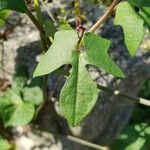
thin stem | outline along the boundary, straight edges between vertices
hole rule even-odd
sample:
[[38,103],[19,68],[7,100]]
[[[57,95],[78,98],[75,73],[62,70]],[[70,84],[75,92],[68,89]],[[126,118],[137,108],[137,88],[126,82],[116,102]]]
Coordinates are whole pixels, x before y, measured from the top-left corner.
[[42,36],[44,39],[45,37],[44,31],[42,27],[32,13],[28,10],[27,9],[27,14],[30,19],[36,27]]
[[98,89],[105,91],[116,96],[118,96],[126,99],[127,100],[131,101],[135,103],[139,103],[146,106],[150,106],[150,100],[145,99],[143,98],[137,97],[133,97],[120,92],[121,91],[115,90],[113,90],[98,84],[98,86],[97,84]]
[[[43,81],[43,101],[41,105],[37,108],[37,113],[39,113],[43,107],[46,101],[47,95],[47,87],[48,79],[48,75],[45,75]],[[40,4],[39,0],[34,0],[36,14],[37,20],[41,27],[43,28],[43,19],[41,10],[40,5]],[[41,31],[40,34],[40,38],[41,40],[43,53],[45,53],[48,49],[51,44],[50,42],[49,44],[49,40],[46,39],[44,30],[42,35]],[[44,36],[42,36],[43,34]]]
[[[40,8],[40,4],[39,0],[34,0],[35,9],[36,13],[36,17],[38,21],[38,22],[43,29],[43,22],[42,13]],[[43,37],[41,33],[40,34],[40,35],[42,46],[43,53],[45,53],[47,50],[48,49],[47,44],[45,38],[44,38]],[[44,32],[44,37],[45,37],[45,33]]]
[[90,28],[89,32],[95,32],[95,30],[97,30],[103,22],[107,20],[111,15],[112,14],[115,7],[116,7],[120,0],[114,0],[106,12],[94,25]]
[[[44,136],[48,138],[52,136],[53,136],[57,138],[62,137],[66,140],[70,140],[71,141],[85,146],[88,147],[99,150],[109,150],[109,148],[108,147],[99,145],[85,140],[81,139],[77,137],[75,137],[71,135],[56,134],[54,133],[43,132],[43,135],[46,135]],[[36,130],[36,132],[41,132],[37,130]]]
[[70,136],[72,135],[67,135],[66,137],[67,139],[72,141],[76,143],[78,143],[85,146],[96,149],[101,150],[106,150],[107,147],[102,146],[89,142],[82,139],[80,139],[76,137]]

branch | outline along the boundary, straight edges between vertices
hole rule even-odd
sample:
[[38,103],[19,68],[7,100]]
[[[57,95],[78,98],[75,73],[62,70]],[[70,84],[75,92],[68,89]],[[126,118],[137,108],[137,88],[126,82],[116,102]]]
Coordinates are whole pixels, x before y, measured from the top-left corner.
[[76,143],[78,143],[85,146],[99,150],[106,150],[109,148],[102,146],[98,145],[84,140],[82,139],[80,139],[76,137],[70,136],[72,135],[67,135],[66,137],[67,139],[72,141]]
[[109,18],[112,14],[114,9],[119,2],[121,0],[114,0],[106,12],[94,25],[90,28],[89,32],[95,32],[95,30],[97,30],[101,24]]
[[[94,149],[101,150],[109,150],[109,148],[105,146],[103,146],[93,143],[87,141],[79,138],[77,137],[75,137],[71,135],[56,134],[54,133],[55,134],[48,132],[42,131],[42,136],[43,135],[49,139],[49,137],[54,136],[54,137],[59,139],[60,138],[65,138],[63,139],[67,140],[80,144]],[[38,134],[41,133],[41,131],[36,129],[37,130],[34,132],[38,132]]]
[[124,98],[126,98],[126,99],[135,103],[139,103],[146,106],[150,106],[150,100],[149,100],[142,98],[138,97],[134,97],[124,94],[117,90],[112,90],[108,88],[101,85],[97,85],[98,89],[105,91],[114,95],[117,96]]

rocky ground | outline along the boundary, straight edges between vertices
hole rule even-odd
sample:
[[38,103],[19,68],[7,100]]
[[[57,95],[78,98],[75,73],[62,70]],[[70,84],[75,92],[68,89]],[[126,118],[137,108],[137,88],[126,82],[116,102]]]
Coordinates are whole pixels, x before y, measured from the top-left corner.
[[[104,145],[110,145],[112,142],[121,131],[127,123],[132,113],[134,104],[123,99],[114,97],[107,93],[103,92],[100,94],[101,100],[97,102],[96,106],[92,112],[78,128],[69,128],[59,109],[59,104],[58,99],[61,86],[65,79],[58,76],[53,76],[48,80],[52,83],[49,88],[51,93],[49,98],[49,102],[37,123],[38,128],[32,125],[32,129],[25,127],[14,128],[16,143],[19,150],[88,150],[88,148],[75,143],[67,139],[65,135],[68,134],[72,134],[81,138]],[[100,71],[96,68],[90,67],[89,70],[93,78],[98,83],[113,88],[117,88],[129,95],[136,96],[141,86],[150,76],[150,58],[149,60],[150,41],[148,31],[145,31],[145,37],[141,45],[135,58],[132,59],[127,52],[123,39],[122,28],[113,26],[113,17],[106,21],[106,22],[97,32],[102,36],[111,40],[112,42],[111,46],[109,50],[111,56],[125,72],[127,78],[123,80],[117,79],[112,76],[107,74],[103,71]],[[29,75],[31,76],[35,68],[38,61],[38,56],[41,52],[39,37],[38,32],[26,15],[13,12],[10,17],[9,21],[13,23],[22,18],[20,22],[9,36],[8,36],[6,41],[1,41],[0,51],[2,63],[1,62],[0,77],[5,78],[12,80],[12,76],[20,65],[24,65],[28,70]],[[86,4],[82,9],[83,13],[87,16],[87,21],[84,21],[84,25],[87,29],[102,15],[106,8],[103,6],[99,6],[92,4]],[[59,1],[53,0],[52,2],[42,7],[45,17],[48,17],[47,8],[56,18],[56,20],[61,17],[60,8],[67,7],[71,9],[68,5],[66,7],[66,1]],[[74,20],[68,12],[68,18],[71,24],[74,25]],[[50,104],[52,103],[55,114],[51,115]],[[57,81],[61,81],[57,89],[54,88]],[[51,102],[52,98],[54,102]]]

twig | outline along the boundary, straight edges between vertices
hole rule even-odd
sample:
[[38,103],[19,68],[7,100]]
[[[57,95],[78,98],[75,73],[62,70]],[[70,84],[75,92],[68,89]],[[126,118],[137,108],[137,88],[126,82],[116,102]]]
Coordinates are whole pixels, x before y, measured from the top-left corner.
[[[109,148],[105,146],[103,146],[93,143],[87,141],[79,138],[77,137],[75,137],[71,135],[66,135],[53,133],[47,132],[42,132],[42,136],[44,136],[48,139],[50,138],[48,137],[55,136],[53,137],[58,138],[62,137],[67,140],[69,140],[82,145],[95,149],[100,150],[108,150]],[[36,129],[35,132],[38,132],[39,135],[41,133],[41,131]]]
[[46,38],[45,33],[42,26],[40,24],[34,16],[28,9],[26,13],[27,15],[30,19],[32,22],[36,27],[40,33],[46,44],[47,43],[50,47],[51,43],[50,40]]
[[[47,94],[47,87],[48,79],[48,75],[45,75],[43,81],[43,101],[39,107],[37,109],[37,114],[41,111],[43,107],[46,102]],[[43,28],[43,20],[42,13],[40,8],[40,4],[39,0],[34,0],[36,14],[37,20],[40,26]],[[50,42],[44,39],[46,39],[45,32],[43,33],[43,37],[41,32],[40,31],[40,36],[41,40],[43,53],[45,53],[48,49],[51,44],[52,43],[47,43]]]
[[150,106],[150,100],[149,100],[142,98],[138,97],[134,97],[124,94],[117,90],[113,90],[98,84],[98,86],[97,84],[98,89],[105,91],[114,95],[117,96],[124,98],[127,100],[131,101],[135,103],[139,103],[146,106]]
[[113,12],[114,9],[119,2],[121,0],[114,0],[106,12],[94,25],[90,28],[89,32],[95,32],[95,30],[97,30],[101,24],[109,18]]
[[70,136],[72,135],[67,135],[66,137],[67,139],[80,144],[88,147],[100,150],[106,150],[107,147],[102,146],[89,142],[82,139],[80,139],[76,137]]

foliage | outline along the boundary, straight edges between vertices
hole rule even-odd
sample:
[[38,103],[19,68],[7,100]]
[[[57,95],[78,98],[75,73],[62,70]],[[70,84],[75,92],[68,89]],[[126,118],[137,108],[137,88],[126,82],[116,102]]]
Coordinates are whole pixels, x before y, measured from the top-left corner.
[[[26,13],[30,18],[40,32],[41,40],[47,47],[52,43],[48,50],[42,57],[34,73],[34,77],[44,76],[50,74],[64,65],[70,64],[72,68],[62,89],[60,95],[60,107],[66,118],[71,126],[76,126],[80,124],[82,120],[86,117],[93,108],[97,100],[99,91],[97,88],[96,84],[92,79],[86,67],[88,65],[92,65],[109,73],[115,76],[115,77],[124,78],[125,76],[123,72],[111,58],[107,52],[110,46],[111,42],[93,33],[86,32],[84,35],[84,29],[80,23],[80,21],[75,23],[78,33],[71,28],[69,24],[64,21],[66,17],[66,11],[62,10],[62,22],[65,23],[59,27],[60,31],[58,31],[54,24],[49,20],[38,22],[39,20],[35,18],[29,10],[24,0],[0,0],[0,16],[2,15],[8,17],[7,12],[3,9],[8,9],[17,11],[21,13]],[[16,75],[12,84],[12,88],[3,93],[0,99],[0,117],[3,121],[5,127],[21,125],[26,125],[32,120],[35,114],[35,108],[41,103],[43,98],[41,88],[34,84],[28,85],[26,84],[27,78],[21,71],[20,76]],[[138,0],[128,0],[124,1],[121,1],[116,8],[115,25],[119,25],[122,27],[124,35],[124,41],[131,56],[135,56],[137,50],[144,35],[144,25],[150,29],[150,1]],[[119,148],[128,150],[131,149],[146,149],[147,145],[146,139],[149,138],[150,127],[146,124],[140,124],[138,125],[130,126],[123,134],[113,147],[115,149]],[[80,5],[78,1],[74,7],[73,13],[76,16],[80,15]],[[6,147],[10,145],[4,140],[0,140],[0,143]],[[40,8],[38,8],[37,18],[41,15]],[[112,0],[105,0],[107,5],[111,4]],[[95,3],[100,2],[96,0],[89,0]],[[79,33],[82,29],[83,34]]]
[[[2,119],[5,126],[5,127],[12,126],[25,125],[29,123],[33,118],[35,113],[35,106],[39,105],[42,101],[42,90],[36,85],[37,86],[32,85],[34,82],[34,80],[32,84],[28,85],[26,85],[27,78],[24,71],[21,69],[20,68],[18,72],[14,77],[14,79],[12,84],[12,88],[9,89],[5,92],[3,94],[0,99],[0,118]],[[19,73],[19,77],[18,75]]]
[[133,149],[140,150],[148,150],[150,146],[150,139],[149,141],[150,135],[150,127],[149,125],[145,123],[140,123],[142,124],[137,124],[129,126],[128,125],[125,131],[124,131],[118,139],[118,140],[115,141],[112,147],[113,150],[121,150],[119,149],[126,150],[135,150]]
[[[122,72],[115,64],[110,58],[107,53],[107,49],[110,47],[110,42],[91,33],[86,33],[84,38],[85,52],[79,53],[76,47],[76,42],[77,44],[78,38],[76,32],[72,30],[68,30],[66,31],[62,31],[56,32],[53,44],[47,52],[43,56],[40,61],[34,74],[34,77],[43,75],[48,74],[54,71],[63,65],[67,64],[71,64],[73,69],[64,86],[61,92],[60,99],[61,109],[71,125],[74,126],[78,125],[89,112],[93,107],[96,102],[98,95],[97,89],[85,67],[87,64],[91,64],[103,69],[112,74],[119,77],[124,77]],[[51,60],[51,63],[48,61]]]
[[[144,20],[138,15],[133,7],[127,2],[123,2],[118,5],[118,6],[115,19],[115,24],[117,25],[121,25],[123,29],[125,38],[125,42],[129,51],[129,53],[132,55],[130,56],[134,56],[139,46],[144,34],[144,28],[143,23],[144,25]],[[135,23],[136,21],[136,25],[135,27]]]

